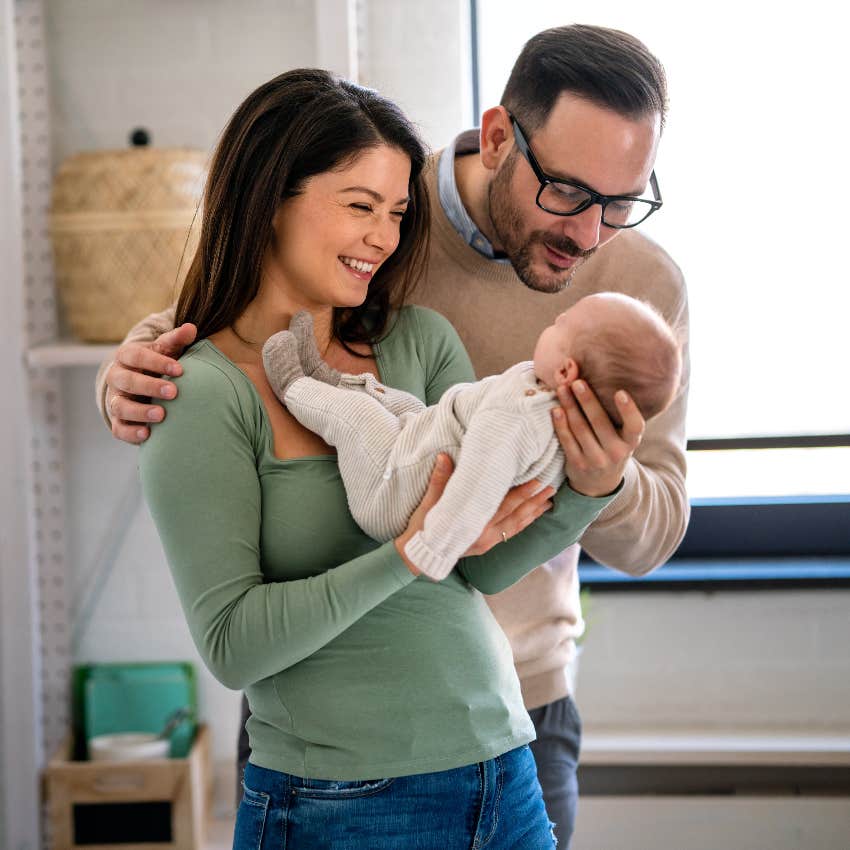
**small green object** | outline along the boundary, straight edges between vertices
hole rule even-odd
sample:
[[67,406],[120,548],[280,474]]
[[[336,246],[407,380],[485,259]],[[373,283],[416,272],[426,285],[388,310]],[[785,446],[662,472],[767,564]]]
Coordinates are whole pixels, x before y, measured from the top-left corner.
[[97,735],[125,732],[141,732],[160,733],[172,715],[179,709],[185,709],[188,715],[170,732],[171,758],[182,758],[188,755],[195,735],[197,711],[196,680],[193,666],[187,662],[151,662],[147,663],[118,663],[83,665],[75,668],[73,679],[73,710],[76,758],[86,758],[86,741]]

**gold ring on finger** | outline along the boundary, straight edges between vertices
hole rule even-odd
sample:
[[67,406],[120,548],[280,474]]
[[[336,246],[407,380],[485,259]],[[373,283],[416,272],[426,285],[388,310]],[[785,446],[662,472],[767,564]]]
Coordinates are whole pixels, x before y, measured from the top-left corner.
[[501,532],[502,539],[505,544],[508,540],[508,537],[505,531],[503,529]]

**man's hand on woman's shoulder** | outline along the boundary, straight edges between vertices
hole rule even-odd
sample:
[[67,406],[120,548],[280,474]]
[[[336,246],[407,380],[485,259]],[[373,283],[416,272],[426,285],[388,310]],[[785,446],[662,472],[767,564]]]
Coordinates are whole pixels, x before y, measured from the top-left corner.
[[110,420],[112,433],[118,439],[133,444],[140,444],[148,438],[151,425],[160,422],[166,416],[163,406],[152,403],[152,399],[173,399],[177,394],[177,388],[172,382],[159,376],[177,377],[182,374],[182,367],[176,360],[195,339],[197,332],[195,325],[187,323],[162,334],[153,342],[126,342],[119,347],[113,361],[106,374],[105,410]]

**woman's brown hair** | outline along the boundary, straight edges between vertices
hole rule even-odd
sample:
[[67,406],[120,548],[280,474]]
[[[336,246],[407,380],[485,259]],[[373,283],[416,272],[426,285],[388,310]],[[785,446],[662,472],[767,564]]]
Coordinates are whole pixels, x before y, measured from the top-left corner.
[[430,215],[423,174],[427,153],[412,124],[394,103],[375,92],[317,69],[297,69],[280,75],[256,89],[237,109],[225,129],[214,154],[206,184],[199,244],[186,276],[177,305],[176,323],[191,322],[197,325],[200,339],[232,325],[258,293],[263,259],[273,235],[273,217],[281,202],[299,193],[305,182],[311,177],[346,165],[364,151],[384,143],[407,154],[411,160],[410,203],[401,224],[399,247],[376,272],[364,303],[354,308],[334,308],[333,332],[342,343],[376,342],[385,333],[390,312],[401,307],[423,270],[427,255]]

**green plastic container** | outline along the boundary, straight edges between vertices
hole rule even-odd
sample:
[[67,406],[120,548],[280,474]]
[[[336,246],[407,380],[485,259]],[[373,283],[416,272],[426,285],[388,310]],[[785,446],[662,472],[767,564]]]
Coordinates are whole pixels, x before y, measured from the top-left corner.
[[197,708],[197,693],[195,671],[189,662],[149,662],[143,663],[117,663],[82,665],[75,668],[73,675],[73,718],[76,759],[87,759],[87,740],[97,735],[125,732],[160,732],[173,712],[181,708],[188,708],[192,716],[176,727],[170,737],[170,757],[183,758],[188,755],[196,732]]

